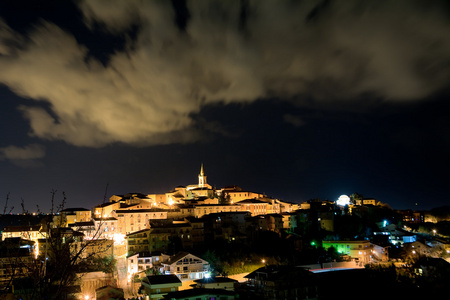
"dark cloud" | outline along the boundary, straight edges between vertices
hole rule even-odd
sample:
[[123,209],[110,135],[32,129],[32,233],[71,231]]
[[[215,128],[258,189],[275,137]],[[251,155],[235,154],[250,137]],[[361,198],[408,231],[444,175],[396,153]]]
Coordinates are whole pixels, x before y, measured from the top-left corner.
[[[202,134],[193,118],[204,106],[222,103],[249,103],[266,98],[286,99],[302,106],[307,98],[317,105],[346,104],[349,100],[361,102],[375,98],[387,102],[417,101],[445,87],[450,77],[450,26],[443,1],[431,1],[281,1],[234,1],[188,1],[185,7],[174,6],[170,1],[80,1],[79,5],[86,25],[92,29],[100,25],[104,30],[117,35],[128,33],[133,26],[140,27],[125,43],[123,50],[112,53],[106,65],[94,59],[86,59],[93,50],[78,42],[73,33],[47,21],[42,21],[29,33],[26,42],[3,22],[0,32],[0,81],[19,95],[50,104],[46,110],[39,106],[21,105],[21,110],[30,123],[32,135],[40,139],[61,140],[76,146],[99,147],[115,143],[138,145],[151,145],[197,141]],[[286,121],[299,125],[298,119],[287,114]],[[219,126],[209,123],[210,131],[220,132]]]

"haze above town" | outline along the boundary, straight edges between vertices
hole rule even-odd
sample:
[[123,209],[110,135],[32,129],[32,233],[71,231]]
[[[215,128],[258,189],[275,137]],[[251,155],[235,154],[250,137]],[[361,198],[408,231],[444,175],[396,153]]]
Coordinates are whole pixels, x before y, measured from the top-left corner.
[[336,200],[342,194],[358,193],[385,203],[396,209],[430,209],[449,204],[446,170],[450,164],[450,124],[449,113],[450,46],[448,5],[446,1],[392,1],[300,1],[119,1],[112,4],[107,1],[4,1],[0,6],[0,200],[20,213],[22,199],[27,210],[50,211],[52,189],[57,191],[57,202],[62,199],[62,191],[68,196],[66,206],[91,208],[114,194],[137,192],[147,194],[169,192],[177,186],[195,183],[202,162],[210,184],[217,188],[233,185],[285,201],[300,203],[314,198]]

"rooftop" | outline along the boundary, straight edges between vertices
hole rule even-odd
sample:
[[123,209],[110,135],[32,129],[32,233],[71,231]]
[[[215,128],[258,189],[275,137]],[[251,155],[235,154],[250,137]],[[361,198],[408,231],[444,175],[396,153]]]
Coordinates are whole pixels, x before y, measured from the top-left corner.
[[153,276],[148,276],[146,277],[151,285],[163,284],[180,283],[181,285],[181,282],[179,278],[175,275],[151,275]]

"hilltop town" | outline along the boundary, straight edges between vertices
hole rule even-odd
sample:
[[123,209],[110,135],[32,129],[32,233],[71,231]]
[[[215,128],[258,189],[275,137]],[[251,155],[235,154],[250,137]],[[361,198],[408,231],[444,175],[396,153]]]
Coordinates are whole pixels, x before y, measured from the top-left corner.
[[[287,299],[330,299],[339,295],[353,299],[371,288],[373,297],[380,296],[390,288],[395,288],[393,295],[433,295],[441,292],[449,275],[450,247],[450,219],[448,210],[443,209],[432,211],[394,210],[386,203],[355,193],[341,196],[335,201],[315,199],[302,203],[293,203],[270,197],[262,193],[244,190],[238,186],[229,186],[218,189],[209,184],[202,164],[198,177],[198,183],[185,186],[179,186],[166,193],[160,194],[131,193],[111,196],[108,200],[89,208],[61,206],[54,214],[5,214],[1,216],[0,279],[1,299],[43,299],[43,294],[49,299]],[[338,284],[351,281],[352,291],[339,289]],[[373,284],[379,285],[379,289],[373,292]]]

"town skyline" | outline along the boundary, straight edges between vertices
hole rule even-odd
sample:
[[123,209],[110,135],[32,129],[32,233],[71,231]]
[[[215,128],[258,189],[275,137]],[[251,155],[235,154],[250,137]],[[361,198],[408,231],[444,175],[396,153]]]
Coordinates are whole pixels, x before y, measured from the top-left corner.
[[[146,193],[139,191],[121,193],[107,194],[108,190],[106,186],[104,197],[102,200],[83,207],[92,210],[103,204],[115,201],[114,198],[128,196],[132,198],[135,197],[147,196],[154,197],[158,195],[164,196],[165,202],[171,201],[170,205],[174,204],[184,204],[180,202],[176,203],[172,200],[169,200],[170,196],[180,190],[189,190],[195,188],[204,188],[212,192],[205,195],[199,195],[193,194],[187,198],[217,198],[231,191],[235,192],[238,191],[250,195],[244,199],[252,200],[261,197],[298,205],[315,201],[327,201],[335,203],[338,205],[344,205],[340,202],[343,197],[350,199],[354,194],[363,199],[375,200],[375,204],[386,205],[391,205],[373,197],[368,197],[365,195],[357,192],[341,194],[334,198],[313,198],[302,201],[291,201],[278,198],[260,191],[244,189],[239,185],[229,185],[218,187],[210,185],[207,181],[207,174],[203,163],[200,164],[198,176],[198,183],[192,183],[184,185],[177,185],[169,190],[161,192],[150,192]],[[69,199],[64,191],[60,192],[56,190],[52,190],[50,200],[52,197],[54,202],[53,209],[53,213],[58,213],[62,210],[66,209],[70,209],[83,206],[76,205]],[[9,199],[5,199],[3,210],[9,214],[20,214],[25,213],[32,214],[41,213],[46,214],[51,211],[44,211],[40,208],[35,210],[31,210],[27,209],[27,204],[24,200],[17,208],[13,206]],[[407,208],[405,209],[421,210],[416,207],[414,208]],[[391,209],[398,209],[392,206]],[[433,210],[439,207],[432,207]]]

